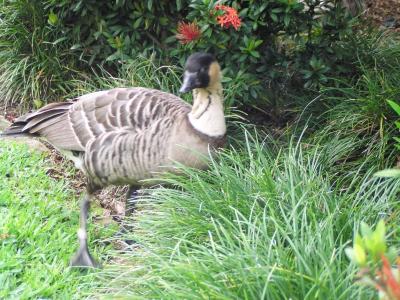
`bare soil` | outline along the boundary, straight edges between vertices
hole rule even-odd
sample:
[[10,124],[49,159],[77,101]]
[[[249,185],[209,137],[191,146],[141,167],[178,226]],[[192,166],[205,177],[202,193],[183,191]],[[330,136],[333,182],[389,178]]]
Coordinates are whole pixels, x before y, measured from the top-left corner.
[[378,26],[395,31],[400,32],[400,0],[365,0],[366,10],[366,15],[372,22]]

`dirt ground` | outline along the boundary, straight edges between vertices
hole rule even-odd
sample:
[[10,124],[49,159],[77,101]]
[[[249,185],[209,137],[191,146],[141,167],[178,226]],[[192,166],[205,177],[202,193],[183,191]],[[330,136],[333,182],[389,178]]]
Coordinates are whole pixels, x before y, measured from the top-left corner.
[[365,3],[366,10],[365,13],[367,17],[373,21],[376,25],[381,27],[391,29],[400,32],[400,0],[366,0]]

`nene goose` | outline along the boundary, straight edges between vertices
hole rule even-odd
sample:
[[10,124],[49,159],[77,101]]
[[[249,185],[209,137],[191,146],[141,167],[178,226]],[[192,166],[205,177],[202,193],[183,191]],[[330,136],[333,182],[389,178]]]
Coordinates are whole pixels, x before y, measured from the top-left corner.
[[164,172],[175,172],[175,162],[194,168],[206,168],[208,162],[203,158],[208,155],[210,150],[223,146],[226,133],[226,127],[223,106],[220,66],[212,55],[207,53],[194,53],[186,60],[183,83],[180,92],[188,92],[193,90],[193,107],[177,96],[157,90],[139,87],[131,88],[119,88],[87,94],[67,102],[49,104],[35,112],[27,114],[17,119],[3,134],[7,135],[22,134],[38,135],[44,138],[62,153],[75,162],[76,166],[84,171],[87,179],[87,191],[81,202],[80,225],[78,232],[79,248],[71,262],[71,266],[92,267],[98,266],[88,250],[87,241],[87,221],[91,198],[95,191],[109,185],[129,185],[133,187],[141,187],[143,180],[158,176]]

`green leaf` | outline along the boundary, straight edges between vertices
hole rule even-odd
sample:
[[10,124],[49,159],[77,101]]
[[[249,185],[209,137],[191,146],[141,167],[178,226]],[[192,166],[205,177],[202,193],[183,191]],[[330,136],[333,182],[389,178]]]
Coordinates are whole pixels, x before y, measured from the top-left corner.
[[55,25],[58,23],[58,19],[57,15],[52,12],[48,15],[48,23],[54,26]]
[[275,14],[275,13],[279,13],[283,11],[283,9],[281,8],[275,8],[270,11]]
[[68,39],[67,37],[62,37],[58,39],[51,43],[54,45],[56,45]]
[[112,61],[116,60],[120,58],[120,52],[118,51],[114,53],[106,58],[106,61]]
[[182,8],[182,0],[176,0],[176,5],[177,11],[180,11]]
[[366,253],[364,249],[364,248],[359,245],[354,245],[354,249],[353,247],[354,252],[354,256],[356,263],[360,266],[365,266],[366,262]]
[[386,230],[384,221],[381,219],[378,223],[374,232],[374,233],[379,241],[383,243],[385,243],[385,238]]
[[250,89],[250,93],[252,97],[256,99],[258,95],[257,96],[257,91],[254,89]]
[[168,18],[164,17],[160,17],[162,18],[159,18],[159,21],[161,25],[166,26],[168,23]]
[[355,252],[353,248],[349,247],[347,248],[345,248],[345,253],[351,262],[356,263]]
[[148,0],[147,3],[148,10],[150,10],[151,12],[153,4],[153,0]]
[[245,35],[243,38],[243,40],[246,46],[248,47],[249,43],[249,38]]
[[255,51],[250,51],[250,53],[253,57],[258,58],[260,58],[260,56],[259,52]]
[[256,40],[255,43],[255,48],[259,46],[263,43],[263,40]]
[[396,248],[394,247],[390,247],[385,255],[386,255],[386,256],[391,262],[395,261],[398,255],[398,252]]
[[33,100],[35,108],[37,108],[37,109],[42,107],[43,106],[43,102],[41,100],[37,99]]
[[275,22],[279,21],[278,20],[278,19],[277,15],[272,13],[271,15],[270,13],[271,19]]
[[133,27],[135,29],[136,29],[141,25],[142,21],[142,17],[140,17],[134,22]]
[[385,233],[386,229],[385,228],[385,224],[383,219],[381,219],[378,223],[376,228],[375,231],[383,238],[385,237]]
[[75,44],[71,46],[70,50],[75,50],[81,48],[81,44]]
[[360,229],[361,233],[364,238],[368,238],[371,237],[373,232],[372,231],[371,227],[367,224],[365,222],[361,222]]
[[286,27],[288,27],[290,23],[290,15],[286,14],[285,14],[284,19],[284,23]]
[[176,42],[176,38],[175,35],[171,35],[173,36],[170,36],[163,41],[167,44],[174,42]]
[[400,169],[384,169],[386,170],[382,170],[375,173],[374,176],[378,177],[393,178],[400,178]]
[[303,77],[305,79],[310,79],[312,77],[313,73],[310,71],[306,70],[302,73],[304,74]]
[[387,100],[388,103],[396,113],[400,116],[400,105],[395,102],[391,100]]
[[363,249],[364,247],[364,243],[363,238],[359,235],[361,234],[356,234],[356,236],[354,240],[354,245],[358,245],[362,247]]
[[233,79],[232,78],[223,76],[221,80],[222,83],[226,83],[232,81]]

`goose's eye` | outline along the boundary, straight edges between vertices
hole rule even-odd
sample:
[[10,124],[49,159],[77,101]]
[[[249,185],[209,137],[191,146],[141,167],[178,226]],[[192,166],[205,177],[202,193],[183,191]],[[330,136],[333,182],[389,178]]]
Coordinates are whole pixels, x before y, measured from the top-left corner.
[[204,73],[206,70],[205,66],[204,68],[203,66],[201,69],[200,67],[199,73]]

